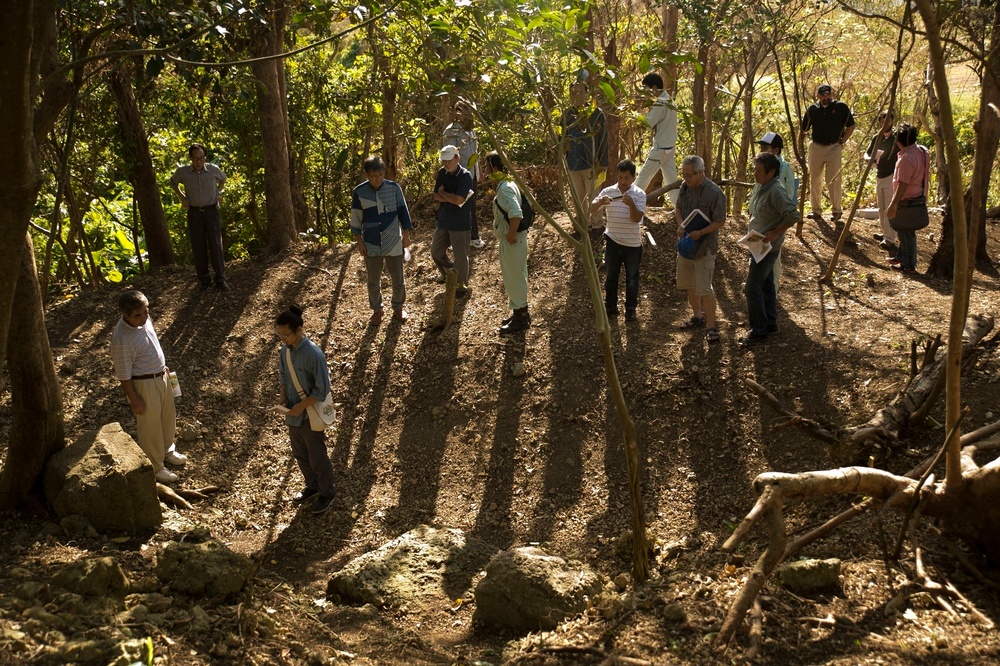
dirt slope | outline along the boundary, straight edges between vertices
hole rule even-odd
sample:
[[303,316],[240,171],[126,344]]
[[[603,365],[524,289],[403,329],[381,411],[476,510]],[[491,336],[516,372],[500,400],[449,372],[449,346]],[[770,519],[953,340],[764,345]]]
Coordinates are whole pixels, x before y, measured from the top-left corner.
[[[425,218],[415,237],[414,259],[406,268],[409,322],[370,328],[363,262],[346,247],[303,249],[278,259],[237,262],[229,267],[230,292],[198,292],[190,267],[173,269],[133,282],[151,298],[150,310],[170,366],[178,371],[185,396],[178,403],[179,422],[201,437],[179,444],[192,460],[181,477],[187,486],[220,485],[224,490],[189,516],[235,549],[259,557],[261,567],[247,599],[209,604],[213,631],[195,636],[185,626],[146,628],[171,664],[316,663],[315,648],[354,654],[353,663],[599,663],[597,654],[540,652],[472,626],[467,591],[456,608],[390,608],[373,615],[320,602],[329,575],[349,560],[422,523],[461,528],[502,548],[537,543],[554,553],[582,560],[613,577],[629,569],[615,554],[615,541],[629,526],[624,454],[615,413],[607,399],[591,304],[579,260],[551,229],[533,229],[529,262],[532,328],[525,336],[501,340],[495,330],[507,310],[497,263],[497,240],[473,254],[472,295],[458,305],[459,322],[439,337],[425,330],[442,297],[429,254],[430,224]],[[691,314],[674,284],[673,230],[657,208],[650,229],[660,244],[644,251],[639,322],[613,325],[616,361],[639,434],[648,528],[661,547],[643,603],[610,619],[588,616],[545,638],[547,645],[589,646],[658,663],[716,663],[708,643],[760,544],[745,548],[746,564],[729,573],[716,550],[753,503],[752,479],[763,470],[798,471],[832,466],[827,450],[793,429],[773,429],[779,421],[740,381],[750,376],[811,418],[842,424],[863,422],[907,381],[909,340],[946,331],[951,285],[919,275],[909,278],[885,268],[866,221],[855,222],[860,246],[849,246],[832,285],[816,283],[837,239],[831,225],[808,222],[804,242],[786,241],[778,339],[747,353],[735,344],[745,318],[742,290],[746,256],[733,244],[744,224],[730,219],[716,270],[723,342],[713,345],[675,326]],[[882,612],[913,563],[908,553],[900,571],[883,566],[878,533],[894,540],[899,520],[889,513],[861,517],[804,554],[845,559],[843,591],[806,599],[771,585],[764,600],[764,663],[980,663],[1000,659],[1000,639],[968,618],[954,619],[928,601],[903,617]],[[335,509],[319,517],[298,513],[288,499],[301,485],[282,423],[262,410],[277,388],[275,317],[290,302],[304,306],[307,334],[327,352],[342,421],[328,440],[339,492]],[[58,303],[48,314],[49,336],[64,385],[68,437],[115,420],[134,433],[134,422],[114,378],[106,346],[116,318],[114,289]],[[26,568],[43,580],[62,563],[99,552],[117,554],[137,578],[148,571],[166,528],[146,542],[46,537],[37,521],[5,521],[0,569]],[[970,430],[998,418],[1000,359],[993,344],[972,365],[965,388]],[[945,549],[932,540],[927,545],[932,574],[954,578],[973,603],[995,620],[1000,612],[995,593],[958,570]],[[908,433],[906,452],[878,463],[901,473],[941,443],[943,415],[938,407],[927,427]],[[976,275],[971,312],[996,314],[998,275]],[[828,500],[789,511],[793,523],[814,526],[849,501]],[[920,234],[919,272],[925,270],[939,221]],[[244,609],[263,609],[277,624],[269,629],[247,627]],[[663,605],[675,602],[685,610],[686,622],[670,623],[662,617]],[[0,440],[6,441],[10,398],[6,392],[0,411]],[[830,614],[841,621],[832,627],[812,619]],[[16,614],[3,614],[0,627],[17,625]],[[522,378],[510,371],[521,360],[528,370]],[[9,594],[16,581],[0,582],[0,594]],[[1000,256],[992,226],[992,256]]]

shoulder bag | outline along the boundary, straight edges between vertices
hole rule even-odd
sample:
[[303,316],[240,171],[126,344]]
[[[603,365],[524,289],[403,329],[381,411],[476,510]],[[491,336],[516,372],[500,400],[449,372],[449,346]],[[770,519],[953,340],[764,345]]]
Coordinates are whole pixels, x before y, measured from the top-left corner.
[[[316,431],[322,431],[334,424],[336,417],[336,412],[332,397],[332,392],[328,392],[324,400],[306,408],[311,430]],[[297,373],[293,365],[290,351],[286,345],[285,351],[287,367],[293,383],[300,400],[304,400],[308,397],[305,393],[298,378]]]

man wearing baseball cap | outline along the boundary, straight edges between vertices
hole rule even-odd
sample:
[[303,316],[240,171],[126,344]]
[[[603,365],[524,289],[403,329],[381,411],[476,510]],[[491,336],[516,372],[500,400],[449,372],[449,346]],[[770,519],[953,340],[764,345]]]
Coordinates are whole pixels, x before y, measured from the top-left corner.
[[[781,153],[783,146],[783,138],[775,132],[766,132],[757,143],[760,147],[760,153],[771,153],[777,157],[780,165],[776,179],[797,207],[797,193],[798,189],[792,166],[781,157]],[[775,291],[776,295],[779,287],[781,268],[780,248],[772,272]],[[755,184],[751,192],[748,204],[751,210],[754,208],[754,202],[761,187],[761,184]]]
[[806,131],[811,132],[811,143],[808,150],[808,166],[810,173],[810,194],[811,208],[810,219],[822,220],[822,186],[824,173],[832,210],[832,220],[837,222],[842,216],[841,161],[842,147],[854,132],[855,123],[851,110],[845,103],[833,99],[832,87],[828,84],[822,84],[817,89],[817,102],[808,107],[801,121],[799,140],[804,144]]
[[[458,274],[457,298],[465,297],[468,289],[469,267],[469,251],[471,236],[471,208],[474,204],[473,181],[470,171],[460,165],[460,150],[455,145],[445,145],[440,152],[442,167],[437,174],[433,197],[439,204],[437,223],[431,246],[431,256],[444,277],[448,270],[455,269]],[[453,249],[454,261],[448,258],[447,252],[449,246]]]

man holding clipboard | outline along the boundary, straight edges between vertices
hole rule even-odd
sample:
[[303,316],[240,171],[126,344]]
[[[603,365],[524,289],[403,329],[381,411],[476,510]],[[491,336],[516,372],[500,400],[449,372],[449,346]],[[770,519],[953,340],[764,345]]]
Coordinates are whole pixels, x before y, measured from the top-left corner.
[[[718,231],[726,221],[726,196],[716,184],[706,177],[704,161],[700,156],[691,155],[683,158],[681,174],[683,181],[679,191],[675,211],[678,224],[679,251],[677,256],[676,279],[677,289],[686,291],[692,310],[692,317],[679,326],[684,329],[706,326],[706,339],[710,342],[718,342],[720,337],[716,323],[716,299],[712,283],[716,256],[718,249]],[[692,240],[695,246],[689,257],[683,256],[690,250]],[[684,238],[691,239],[685,243]]]

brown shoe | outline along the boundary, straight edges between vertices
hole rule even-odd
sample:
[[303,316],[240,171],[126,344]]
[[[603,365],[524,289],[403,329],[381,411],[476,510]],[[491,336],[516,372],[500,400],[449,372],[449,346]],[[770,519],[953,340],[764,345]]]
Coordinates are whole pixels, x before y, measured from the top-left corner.
[[401,309],[395,309],[393,315],[393,319],[400,321],[405,321],[408,317],[408,313]]
[[371,317],[369,321],[369,326],[378,327],[381,323],[383,315],[382,311],[378,310],[373,312]]

